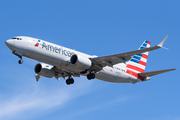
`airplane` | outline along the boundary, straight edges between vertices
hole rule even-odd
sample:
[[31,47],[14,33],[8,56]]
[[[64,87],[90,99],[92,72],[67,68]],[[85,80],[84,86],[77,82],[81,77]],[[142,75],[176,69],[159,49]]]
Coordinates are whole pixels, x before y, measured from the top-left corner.
[[22,56],[39,61],[41,62],[37,64],[34,69],[36,74],[35,77],[38,82],[40,77],[45,77],[50,78],[55,77],[59,82],[61,77],[66,80],[66,84],[69,85],[74,83],[74,77],[87,76],[88,81],[95,78],[101,80],[109,82],[118,83],[132,83],[134,84],[138,82],[146,81],[150,80],[150,77],[156,75],[167,72],[172,71],[177,69],[171,69],[161,70],[149,72],[145,72],[145,69],[149,51],[155,50],[163,47],[163,45],[166,40],[168,36],[168,34],[159,44],[153,47],[150,47],[151,42],[147,40],[144,41],[138,50],[123,53],[112,55],[100,57],[94,55],[90,55],[80,52],[61,46],[39,39],[31,37],[23,36],[17,36],[5,41],[6,46],[12,51],[12,53],[20,58],[19,64],[23,64]]

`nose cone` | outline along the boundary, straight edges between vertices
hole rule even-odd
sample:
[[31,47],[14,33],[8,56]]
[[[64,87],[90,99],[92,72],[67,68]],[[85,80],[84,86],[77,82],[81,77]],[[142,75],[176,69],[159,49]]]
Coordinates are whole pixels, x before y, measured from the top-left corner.
[[11,40],[6,40],[5,43],[6,45],[9,49],[13,49],[12,48],[14,44],[15,43]]
[[6,40],[5,43],[7,47],[9,44],[9,40]]

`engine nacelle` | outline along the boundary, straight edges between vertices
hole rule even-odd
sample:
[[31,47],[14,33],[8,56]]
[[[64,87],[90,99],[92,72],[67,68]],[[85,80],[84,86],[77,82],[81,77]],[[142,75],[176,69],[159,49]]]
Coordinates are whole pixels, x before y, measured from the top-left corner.
[[70,61],[71,64],[79,68],[80,69],[85,70],[91,67],[92,63],[90,59],[79,55],[74,54],[74,55],[71,56]]
[[35,66],[35,70],[34,68],[36,74],[38,74],[38,75],[46,77],[51,78],[55,75],[55,70],[54,72],[53,67],[46,64],[40,63],[39,63]]

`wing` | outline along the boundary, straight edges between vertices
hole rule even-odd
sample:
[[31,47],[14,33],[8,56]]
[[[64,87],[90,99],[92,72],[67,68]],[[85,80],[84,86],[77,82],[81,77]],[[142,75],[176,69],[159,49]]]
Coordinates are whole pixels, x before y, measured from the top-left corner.
[[65,77],[69,76],[80,77],[80,74],[78,73],[72,72],[65,70],[62,69],[58,67],[54,66],[53,69],[55,70],[56,74],[56,76],[54,76],[57,80],[59,77],[63,77],[66,81],[66,78]]
[[103,69],[103,67],[107,66],[111,66],[111,67],[116,64],[124,62],[123,63],[125,63],[125,61],[130,60],[131,58],[131,56],[142,53],[154,50],[161,48],[162,48],[162,47],[168,36],[168,34],[159,44],[153,47],[151,47],[143,49],[132,51],[124,53],[118,54],[107,56],[101,57],[91,58],[91,60],[93,64],[91,68],[92,71],[97,72]]
[[[48,70],[49,70],[53,69],[55,72],[55,74],[53,76],[59,81],[60,81],[59,77],[61,77],[65,79],[66,80],[68,80],[68,79],[74,77],[72,76],[76,77],[80,77],[80,74],[75,72],[70,71],[62,69],[59,67],[54,66],[50,66],[46,64],[45,63],[47,71]],[[37,82],[38,82],[41,76],[38,72],[35,76]],[[48,69],[47,68],[48,66],[50,68]],[[69,78],[67,79],[66,79],[67,76]],[[42,75],[42,76],[46,77],[43,75]]]

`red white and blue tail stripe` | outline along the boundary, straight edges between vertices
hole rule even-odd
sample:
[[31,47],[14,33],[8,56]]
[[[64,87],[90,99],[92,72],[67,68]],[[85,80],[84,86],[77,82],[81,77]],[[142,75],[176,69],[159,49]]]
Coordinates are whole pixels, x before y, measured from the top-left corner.
[[[133,75],[132,73],[143,73],[145,70],[146,65],[147,61],[148,55],[149,52],[146,52],[132,56],[131,60],[127,62],[127,66],[125,67],[127,67],[127,71],[125,72],[129,73],[131,70],[131,74]],[[141,45],[139,49],[149,48],[151,43],[150,41],[145,40],[142,45]]]

